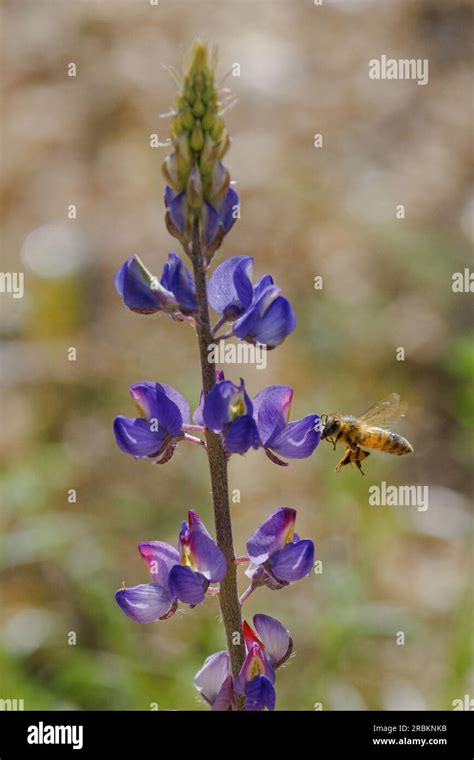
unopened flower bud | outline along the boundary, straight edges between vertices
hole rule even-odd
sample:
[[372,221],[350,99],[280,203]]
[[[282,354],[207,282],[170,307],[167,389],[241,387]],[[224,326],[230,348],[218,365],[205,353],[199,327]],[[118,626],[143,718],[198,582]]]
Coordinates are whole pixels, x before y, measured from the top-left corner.
[[186,108],[184,112],[181,117],[181,122],[184,129],[189,130],[193,128],[195,121],[193,114],[190,108]]
[[205,112],[205,106],[201,100],[197,100],[194,104],[193,109],[193,114],[197,117],[199,118],[203,116]]
[[190,143],[192,150],[196,152],[200,152],[204,145],[204,135],[199,121],[197,121],[192,132],[191,136]]
[[223,136],[217,146],[216,155],[220,160],[225,154],[230,146],[230,138],[226,130],[223,135]]
[[173,153],[166,157],[162,165],[162,172],[165,178],[168,183],[173,189],[178,190],[179,188],[179,181],[178,168],[176,156],[176,153]]
[[215,142],[218,142],[221,138],[224,131],[225,126],[223,121],[221,118],[217,118],[214,122],[211,132],[211,136]]
[[209,192],[210,199],[213,201],[222,198],[229,188],[230,182],[230,175],[228,171],[219,160],[214,166]]
[[211,173],[215,163],[216,155],[216,146],[214,142],[208,133],[205,138],[204,146],[201,152],[200,161],[200,168],[203,175],[208,175]]
[[198,167],[194,166],[189,177],[186,191],[186,195],[188,204],[191,208],[197,209],[201,207],[203,202],[202,183],[200,173]]
[[172,119],[171,124],[171,130],[170,130],[172,138],[176,138],[183,130],[181,119],[180,120],[179,116],[176,116]]

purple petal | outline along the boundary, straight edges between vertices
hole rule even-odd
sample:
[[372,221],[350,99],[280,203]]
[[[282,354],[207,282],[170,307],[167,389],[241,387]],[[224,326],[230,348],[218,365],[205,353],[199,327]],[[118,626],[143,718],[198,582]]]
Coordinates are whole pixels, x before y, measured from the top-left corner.
[[194,412],[192,417],[194,425],[205,426],[204,418],[203,417],[204,395],[201,390],[200,401]]
[[195,312],[198,308],[195,292],[194,281],[189,271],[179,256],[175,253],[168,254],[168,262],[164,265],[161,283],[167,290],[172,292],[183,313],[188,314]]
[[124,283],[126,276],[130,263],[135,257],[131,257],[125,261],[117,271],[114,278],[114,282],[116,290],[119,296],[123,298],[123,293]]
[[224,314],[230,318],[238,315],[251,304],[253,296],[253,289],[251,280],[253,267],[253,258],[246,256],[236,256],[225,261],[217,267],[209,280],[207,287],[209,302],[212,308],[219,314]]
[[288,386],[274,385],[269,386],[258,393],[254,399],[254,416],[263,445],[266,448],[273,437],[286,427],[288,419],[293,395],[293,389]]
[[177,197],[177,193],[168,185],[166,187],[165,185],[164,197],[165,207],[168,207],[169,205],[173,200],[173,199]]
[[289,543],[281,550],[270,556],[269,560],[269,564],[273,573],[277,579],[288,582],[296,581],[310,574],[314,563],[314,545],[311,540],[307,539],[294,543]]
[[158,454],[163,446],[164,436],[159,432],[150,430],[150,423],[142,419],[132,419],[121,416],[117,416],[114,421],[114,431],[117,444],[121,450],[138,458],[152,457]]
[[167,435],[174,437],[181,434],[183,422],[183,413],[188,422],[190,417],[189,406],[186,400],[171,386],[148,382],[142,382],[130,386],[130,394],[144,414],[148,422],[154,421],[154,425],[161,434],[163,438]]
[[235,333],[239,338],[243,338],[252,331],[262,317],[265,311],[278,296],[281,290],[277,285],[269,285],[263,289],[259,288],[259,293],[257,298],[254,292],[252,301],[242,316],[235,322]]
[[296,319],[289,301],[279,294],[280,290],[275,286],[270,286],[265,289],[246,312],[234,323],[233,332],[236,337],[261,343],[273,348],[279,345],[294,329],[296,325]]
[[253,411],[253,405],[245,391],[242,379],[239,388],[229,380],[224,380],[215,384],[205,399],[203,409],[203,417],[207,427],[217,433],[222,431],[226,425],[233,421],[238,416],[247,414],[252,415]]
[[216,236],[219,225],[219,215],[212,205],[206,201],[203,206],[202,210],[203,228],[204,241],[206,246],[210,246]]
[[214,541],[208,536],[200,532],[192,532],[190,536],[189,543],[190,552],[195,562],[196,569],[200,573],[209,581],[213,583],[219,582],[225,577],[227,570],[227,563],[224,554]]
[[259,711],[266,708],[271,711],[274,711],[276,701],[275,690],[272,682],[265,675],[259,675],[247,684],[245,688],[246,701],[245,708],[246,711]]
[[183,233],[186,225],[187,213],[186,194],[184,191],[177,195],[175,195],[171,188],[167,187],[165,191],[165,202],[166,208],[170,216],[172,222],[179,232]]
[[172,386],[165,384],[158,384],[165,394],[178,408],[181,414],[182,421],[181,424],[190,424],[190,409],[189,404],[186,398],[174,388]]
[[188,522],[190,534],[197,533],[201,533],[211,538],[209,532],[205,526],[203,522],[196,511],[192,509],[188,509]]
[[253,618],[254,625],[259,637],[265,646],[265,653],[273,668],[276,668],[286,660],[291,652],[292,646],[291,638],[288,630],[277,620],[270,616],[262,614],[256,614]]
[[230,659],[227,651],[220,651],[208,657],[201,668],[196,675],[194,681],[195,686],[198,691],[209,704],[213,705],[224,683],[230,674]]
[[236,682],[236,688],[240,693],[245,689],[245,685],[249,682],[257,675],[264,675],[273,683],[275,679],[275,674],[261,647],[257,642],[250,646],[247,654]]
[[169,586],[171,595],[186,604],[194,606],[203,601],[209,582],[202,574],[194,571],[190,567],[179,565],[175,565],[171,570],[169,576]]
[[271,514],[257,529],[247,542],[247,552],[253,563],[254,564],[261,564],[267,560],[270,555],[284,548],[287,543],[292,540],[296,515],[296,510],[288,507],[282,507]]
[[173,293],[167,291],[157,287],[158,281],[148,271],[137,256],[131,256],[122,266],[115,275],[115,286],[125,305],[132,310],[144,314],[154,313],[164,308],[174,308],[176,302]]
[[274,285],[273,279],[271,275],[267,274],[259,279],[254,288],[254,292],[253,297],[255,301],[262,294],[270,286]]
[[229,711],[235,704],[233,681],[232,675],[228,675],[223,684],[215,700],[212,705],[212,709],[215,711]]
[[118,590],[115,595],[116,601],[127,616],[136,622],[143,624],[157,621],[168,612],[171,604],[171,599],[166,589],[158,584],[143,584],[137,586]]
[[234,213],[234,211],[239,205],[239,197],[236,191],[231,186],[227,191],[224,197],[217,207],[220,222],[223,226],[225,235],[229,232],[237,218]]
[[310,456],[314,451],[320,442],[319,416],[313,414],[296,421],[290,423],[269,441],[267,445],[270,448],[277,454],[287,458],[304,458]]
[[252,332],[251,337],[256,341],[273,348],[281,344],[285,339],[296,327],[296,318],[290,303],[285,297],[280,295],[271,303]]
[[168,579],[171,568],[180,562],[179,552],[172,546],[166,542],[156,541],[144,542],[139,544],[139,551],[146,564],[154,582],[158,582],[164,587],[168,589]]
[[232,422],[228,426],[225,433],[225,447],[228,453],[233,454],[244,454],[252,447],[257,450],[259,446],[259,436],[257,426],[252,416],[248,415],[244,415],[238,417]]

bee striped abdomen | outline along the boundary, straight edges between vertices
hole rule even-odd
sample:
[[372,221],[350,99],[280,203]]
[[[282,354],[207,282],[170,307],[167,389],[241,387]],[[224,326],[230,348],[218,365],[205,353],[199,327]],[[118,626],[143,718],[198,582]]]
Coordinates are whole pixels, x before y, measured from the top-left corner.
[[359,444],[360,446],[374,449],[397,455],[401,455],[413,452],[413,447],[406,439],[399,435],[381,428],[369,428],[360,434]]

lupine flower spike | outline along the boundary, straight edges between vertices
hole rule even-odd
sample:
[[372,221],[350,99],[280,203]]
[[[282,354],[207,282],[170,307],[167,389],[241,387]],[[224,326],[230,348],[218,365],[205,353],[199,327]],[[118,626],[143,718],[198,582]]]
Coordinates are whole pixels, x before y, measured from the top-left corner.
[[[164,541],[141,542],[138,548],[150,575],[150,582],[118,589],[114,598],[127,617],[143,625],[172,618],[179,606],[188,610],[209,599],[209,606],[219,602],[229,648],[208,657],[195,677],[195,686],[205,702],[214,710],[274,711],[276,670],[289,659],[293,645],[288,629],[266,613],[253,616],[253,627],[242,616],[242,605],[261,586],[276,591],[310,575],[314,560],[314,545],[310,539],[300,539],[295,532],[296,510],[281,506],[259,525],[247,542],[245,557],[235,554],[227,484],[227,460],[233,455],[250,455],[251,450],[262,449],[272,462],[285,466],[289,460],[311,457],[320,442],[320,416],[312,412],[297,420],[289,421],[293,389],[284,385],[268,386],[252,398],[242,377],[237,383],[226,378],[209,357],[209,348],[229,337],[275,350],[295,330],[296,318],[292,305],[268,272],[254,280],[254,258],[243,254],[225,259],[209,274],[210,263],[240,215],[240,201],[223,160],[231,142],[223,118],[223,99],[215,82],[216,57],[203,42],[196,42],[182,76],[180,90],[171,113],[170,153],[163,162],[165,225],[189,259],[190,268],[177,252],[162,252],[157,260],[144,263],[139,255],[130,255],[115,274],[115,289],[126,308],[140,315],[165,315],[191,326],[197,333],[201,375],[193,390],[193,399],[201,398],[191,420],[189,403],[174,386],[145,380],[131,385],[129,391],[138,413],[134,417],[116,416],[113,429],[118,447],[133,458],[164,464],[172,458],[178,445],[186,441],[199,445],[208,458],[216,533],[215,541],[193,508],[179,527],[176,547]],[[239,600],[236,574],[244,562],[250,585]]]

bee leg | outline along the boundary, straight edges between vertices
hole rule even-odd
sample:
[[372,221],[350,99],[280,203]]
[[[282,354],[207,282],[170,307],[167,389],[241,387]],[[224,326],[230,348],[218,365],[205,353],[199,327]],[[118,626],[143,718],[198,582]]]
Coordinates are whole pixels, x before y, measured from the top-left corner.
[[342,467],[350,463],[352,458],[353,453],[350,447],[347,447],[345,451],[343,456],[337,464],[335,469],[336,473],[340,471]]
[[361,465],[361,461],[362,461],[369,456],[370,456],[370,452],[364,451],[359,448],[358,447],[357,451],[354,456],[354,461],[357,467],[361,474],[361,475],[365,475],[365,474],[362,469]]

